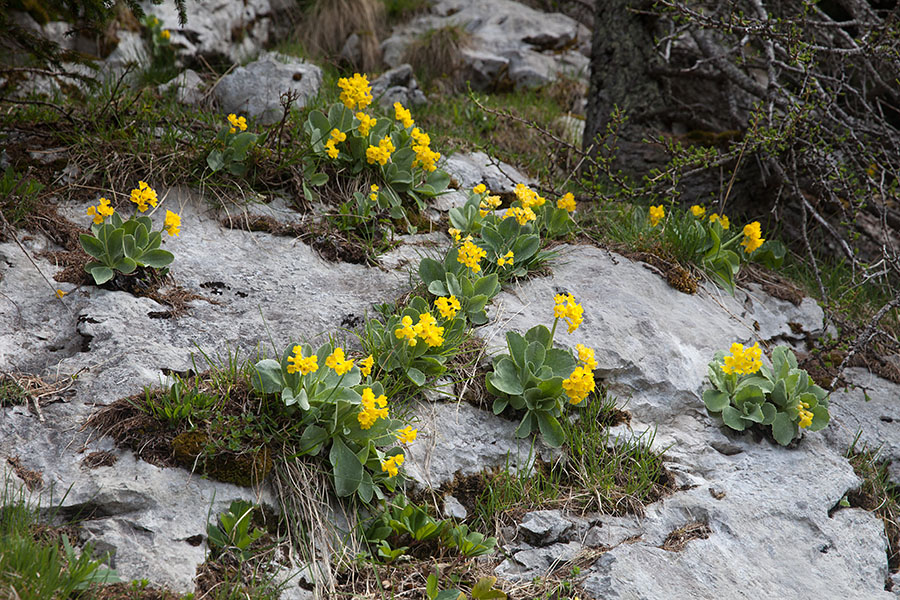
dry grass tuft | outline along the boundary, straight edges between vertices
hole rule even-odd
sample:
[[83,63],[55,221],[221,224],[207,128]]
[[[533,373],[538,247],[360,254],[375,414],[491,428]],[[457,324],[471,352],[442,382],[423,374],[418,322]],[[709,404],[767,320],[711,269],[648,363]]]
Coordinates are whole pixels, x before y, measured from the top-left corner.
[[460,26],[452,25],[441,28],[429,30],[407,47],[404,57],[405,61],[411,64],[419,80],[427,84],[434,84],[443,87],[445,92],[461,91],[465,82],[461,50],[469,45],[471,36]]
[[318,0],[311,6],[297,34],[304,46],[313,53],[334,58],[339,56],[348,38],[355,33],[359,38],[360,50],[357,63],[351,66],[360,71],[371,72],[376,70],[380,67],[381,55],[379,33],[384,28],[385,16],[384,4],[378,0]]

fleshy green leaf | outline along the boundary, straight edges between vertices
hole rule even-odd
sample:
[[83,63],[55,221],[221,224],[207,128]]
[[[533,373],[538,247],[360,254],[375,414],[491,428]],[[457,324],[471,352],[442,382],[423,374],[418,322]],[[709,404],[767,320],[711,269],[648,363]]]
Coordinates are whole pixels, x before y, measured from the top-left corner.
[[722,412],[726,406],[730,405],[730,398],[728,394],[719,391],[717,390],[709,389],[703,392],[703,401],[709,411],[715,413]]
[[797,431],[797,426],[785,412],[778,412],[773,421],[772,426],[772,430],[773,436],[778,443],[787,446],[794,438]]

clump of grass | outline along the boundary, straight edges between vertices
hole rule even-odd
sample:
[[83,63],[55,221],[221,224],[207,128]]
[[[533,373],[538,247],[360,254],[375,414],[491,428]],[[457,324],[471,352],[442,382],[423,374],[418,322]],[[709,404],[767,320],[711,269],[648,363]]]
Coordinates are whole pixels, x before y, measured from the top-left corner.
[[378,68],[381,57],[379,33],[384,27],[385,6],[378,0],[312,0],[306,11],[306,16],[297,33],[306,48],[313,53],[337,59],[349,35],[355,34],[359,37],[360,55],[358,64],[351,65],[357,70],[371,72]]
[[464,77],[461,50],[469,45],[471,36],[463,27],[456,25],[449,25],[441,28],[428,30],[408,46],[404,55],[404,61],[410,63],[420,81],[428,85],[440,85],[445,91],[459,91],[464,83]]
[[663,465],[663,453],[652,448],[654,435],[650,433],[628,440],[610,437],[609,427],[625,420],[628,415],[617,408],[614,399],[603,394],[591,396],[575,421],[561,420],[565,437],[562,457],[553,464],[537,462],[532,474],[506,468],[488,478],[481,496],[475,504],[476,512],[475,519],[483,527],[496,526],[506,515],[551,506],[563,506],[585,511],[600,511],[613,514],[642,513],[643,506],[660,498],[670,484],[668,475]]
[[857,448],[859,435],[845,454],[855,472],[862,480],[860,487],[848,492],[840,505],[858,507],[874,513],[882,519],[888,543],[887,554],[889,569],[893,573],[900,569],[900,489],[891,482],[888,470],[888,463],[879,457],[879,452],[868,449],[865,445],[861,448]]

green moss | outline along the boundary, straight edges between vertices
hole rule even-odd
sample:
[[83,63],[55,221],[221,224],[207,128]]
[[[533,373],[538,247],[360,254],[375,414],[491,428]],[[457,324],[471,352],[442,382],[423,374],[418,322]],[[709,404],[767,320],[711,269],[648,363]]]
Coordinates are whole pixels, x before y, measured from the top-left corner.
[[206,475],[217,480],[246,487],[251,487],[260,483],[269,475],[273,467],[272,454],[265,445],[254,451],[248,451],[236,454],[228,451],[209,453],[210,439],[206,433],[199,431],[189,431],[180,434],[173,439],[172,447],[175,460],[184,467],[191,469],[197,468]]

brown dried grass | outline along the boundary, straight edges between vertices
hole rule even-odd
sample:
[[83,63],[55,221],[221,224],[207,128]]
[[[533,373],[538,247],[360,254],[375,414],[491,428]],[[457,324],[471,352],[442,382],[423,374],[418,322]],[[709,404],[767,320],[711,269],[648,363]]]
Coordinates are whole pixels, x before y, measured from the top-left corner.
[[351,65],[359,71],[370,72],[377,70],[381,63],[380,34],[385,28],[385,11],[384,4],[378,0],[317,0],[310,8],[297,33],[304,46],[313,53],[334,58],[338,57],[348,37],[355,33],[359,36],[361,53],[359,64]]

